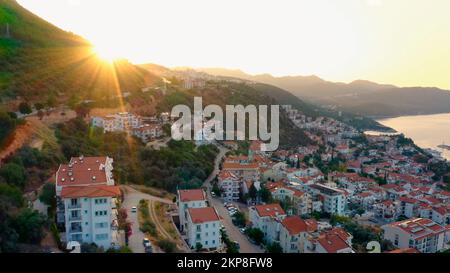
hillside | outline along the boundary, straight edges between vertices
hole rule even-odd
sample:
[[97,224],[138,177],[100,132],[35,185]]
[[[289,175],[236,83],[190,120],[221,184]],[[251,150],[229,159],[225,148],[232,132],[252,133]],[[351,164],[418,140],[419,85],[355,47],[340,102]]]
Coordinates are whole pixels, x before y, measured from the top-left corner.
[[[95,55],[89,42],[81,37],[62,30],[43,20],[20,6],[15,0],[0,0],[0,99],[4,101],[20,97],[31,102],[44,101],[50,97],[56,97],[63,101],[73,95],[81,99],[95,99],[106,98],[117,95],[119,91],[134,91],[160,80],[147,71],[131,64],[124,60],[119,61],[112,64],[101,60]],[[9,29],[9,36],[6,31],[7,25]]]
[[268,74],[254,75],[250,75],[238,70],[232,70],[217,68],[202,68],[197,70],[214,75],[219,75],[239,78],[263,83],[277,86],[286,90],[298,97],[305,100],[331,108],[349,112],[359,115],[378,117],[424,114],[445,113],[450,112],[450,91],[435,88],[423,87],[416,87],[402,88],[391,85],[379,84],[369,81],[359,80],[346,84],[326,81],[316,76],[297,76],[275,77]]
[[[374,120],[360,115],[356,115],[348,112],[322,107],[316,105],[305,101],[285,90],[276,86],[269,84],[265,84],[255,80],[250,79],[248,75],[239,70],[224,70],[219,68],[215,69],[211,69],[211,73],[207,71],[195,72],[190,68],[180,68],[173,70],[154,64],[144,64],[140,66],[160,76],[171,77],[183,72],[196,73],[199,77],[203,77],[206,75],[212,75],[217,76],[214,80],[223,80],[227,82],[242,78],[248,87],[257,91],[262,95],[271,98],[276,104],[283,105],[287,104],[295,107],[306,115],[311,117],[324,116],[330,117],[347,123],[361,130],[372,130],[389,131],[390,129],[380,124]],[[309,77],[310,82],[316,81],[316,77]]]

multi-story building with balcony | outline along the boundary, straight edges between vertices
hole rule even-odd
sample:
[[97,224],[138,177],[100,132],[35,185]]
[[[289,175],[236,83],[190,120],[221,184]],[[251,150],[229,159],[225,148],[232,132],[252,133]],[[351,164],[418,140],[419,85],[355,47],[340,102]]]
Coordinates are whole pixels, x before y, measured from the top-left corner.
[[249,208],[249,217],[253,228],[258,228],[264,233],[265,239],[267,243],[279,242],[280,236],[281,223],[286,216],[286,214],[279,204],[268,204],[266,205],[259,205]]
[[396,222],[382,226],[384,233],[384,239],[391,241],[393,245],[401,249],[408,248],[414,248],[423,253],[435,253],[445,249],[445,238],[446,228],[429,219],[417,218],[412,218],[404,221]]
[[178,190],[177,197],[177,204],[179,212],[180,231],[186,231],[187,226],[186,225],[186,221],[188,212],[188,208],[203,208],[208,206],[207,202],[206,193],[201,189],[192,189],[190,190]]
[[319,197],[324,200],[322,201],[323,205],[323,211],[332,214],[341,215],[345,215],[345,212],[347,200],[345,193],[341,190],[334,188],[329,187],[321,184],[314,184],[304,188],[314,197]]
[[57,223],[59,227],[65,230],[65,241],[74,241],[90,243],[94,243],[105,248],[116,247],[119,241],[117,231],[117,208],[116,210],[117,197],[120,196],[120,189],[114,185],[114,181],[112,173],[113,167],[113,159],[108,157],[85,157],[81,156],[76,158],[72,158],[68,164],[61,164],[56,174],[57,216]]
[[203,207],[201,208],[189,208],[186,210],[187,214],[186,223],[186,228],[187,240],[190,247],[194,249],[199,245],[203,248],[208,249],[216,249],[221,246],[220,223],[220,218],[214,207]]

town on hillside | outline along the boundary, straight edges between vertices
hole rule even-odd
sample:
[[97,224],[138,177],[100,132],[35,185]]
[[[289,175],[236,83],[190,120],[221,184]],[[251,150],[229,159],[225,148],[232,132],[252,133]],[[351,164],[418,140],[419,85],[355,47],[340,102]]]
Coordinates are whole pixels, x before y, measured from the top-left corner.
[[[112,157],[104,154],[91,157],[80,155],[71,158],[69,162],[60,165],[55,175],[54,186],[57,200],[55,221],[61,243],[68,252],[97,251],[105,250],[156,253],[162,252],[271,253],[356,253],[376,251],[371,247],[374,243],[379,245],[378,251],[389,253],[435,253],[450,249],[450,192],[448,188],[448,173],[442,173],[439,167],[445,160],[416,146],[413,142],[402,135],[368,135],[346,124],[327,117],[308,117],[289,105],[284,105],[282,109],[295,125],[304,130],[314,144],[266,152],[261,149],[262,141],[196,141],[195,146],[214,145],[220,151],[216,157],[212,173],[197,188],[179,186],[172,194],[135,185],[120,185],[115,181],[114,170],[117,166]],[[155,117],[142,117],[136,114],[120,112],[112,115],[88,117],[91,126],[103,129],[104,133],[123,132],[135,137],[146,143],[165,136],[162,127],[175,121],[167,112]]]

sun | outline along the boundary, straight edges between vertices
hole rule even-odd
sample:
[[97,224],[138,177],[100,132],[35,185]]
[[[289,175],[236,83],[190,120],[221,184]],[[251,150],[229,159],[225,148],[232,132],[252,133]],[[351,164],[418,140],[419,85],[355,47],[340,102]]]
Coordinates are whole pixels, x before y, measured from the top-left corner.
[[93,53],[100,59],[104,61],[109,63],[113,63],[115,60],[120,59],[120,55],[110,46],[106,46],[96,45],[92,48]]

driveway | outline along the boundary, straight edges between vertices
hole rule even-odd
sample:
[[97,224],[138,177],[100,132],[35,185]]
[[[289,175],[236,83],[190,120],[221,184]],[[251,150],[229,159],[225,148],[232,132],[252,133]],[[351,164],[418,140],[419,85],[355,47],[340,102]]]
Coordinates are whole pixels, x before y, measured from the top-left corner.
[[138,217],[138,213],[132,213],[131,210],[132,206],[138,207],[139,201],[143,199],[154,201],[158,201],[163,203],[172,204],[172,201],[147,194],[138,191],[128,186],[121,186],[124,191],[124,200],[121,207],[126,209],[128,215],[128,219],[131,223],[132,230],[132,234],[129,238],[128,247],[135,253],[145,253],[145,250],[143,246],[143,239],[145,238],[145,234],[139,230],[139,226]]

